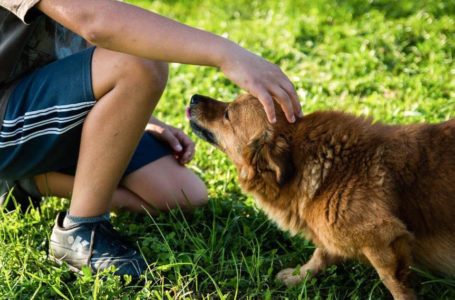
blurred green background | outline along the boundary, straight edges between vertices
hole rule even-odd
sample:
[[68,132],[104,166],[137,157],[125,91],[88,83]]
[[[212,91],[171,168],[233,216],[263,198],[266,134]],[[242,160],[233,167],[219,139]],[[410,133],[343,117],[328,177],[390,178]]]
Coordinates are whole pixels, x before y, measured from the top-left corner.
[[[454,6],[454,1],[327,1],[197,1],[133,1],[137,4],[193,26],[208,30],[231,39],[254,52],[281,66],[295,84],[306,112],[322,109],[333,108],[371,115],[376,119],[387,122],[404,123],[419,121],[437,121],[446,119],[453,115],[455,107],[454,92]],[[168,114],[167,104],[186,103],[189,96],[194,92],[205,93],[220,99],[231,100],[239,91],[214,69],[174,65],[168,90],[160,106],[162,112]]]

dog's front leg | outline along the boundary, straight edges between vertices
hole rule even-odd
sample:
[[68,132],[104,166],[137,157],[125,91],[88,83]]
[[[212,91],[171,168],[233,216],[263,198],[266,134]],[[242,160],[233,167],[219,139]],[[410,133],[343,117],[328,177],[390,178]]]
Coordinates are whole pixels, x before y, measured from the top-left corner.
[[325,269],[329,266],[338,263],[343,259],[341,257],[331,254],[322,248],[318,247],[313,254],[310,260],[305,264],[297,270],[294,268],[288,268],[281,271],[277,274],[276,279],[282,282],[289,287],[294,286],[298,284],[304,280],[308,273],[310,275],[315,275]]
[[389,245],[381,247],[363,247],[363,253],[378,273],[384,284],[389,290],[395,300],[412,300],[416,299],[414,292],[408,285],[408,276],[410,272],[410,268],[412,257],[410,243],[411,239],[410,235],[404,235],[397,238]]

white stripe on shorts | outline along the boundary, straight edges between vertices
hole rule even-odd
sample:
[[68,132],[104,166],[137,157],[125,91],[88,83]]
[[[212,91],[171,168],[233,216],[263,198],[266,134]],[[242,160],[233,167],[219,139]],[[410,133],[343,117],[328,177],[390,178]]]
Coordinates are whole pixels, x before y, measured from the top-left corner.
[[0,142],[0,148],[6,148],[8,147],[17,145],[22,144],[30,140],[38,137],[44,135],[58,135],[64,133],[77,126],[81,124],[85,121],[85,118],[73,123],[66,127],[62,128],[49,128],[34,132],[34,133],[27,136],[23,136],[19,139],[16,140],[3,143]]
[[59,105],[51,107],[44,109],[28,112],[24,115],[12,120],[4,120],[2,126],[5,127],[12,127],[16,125],[16,124],[25,120],[34,118],[50,114],[56,112],[64,112],[69,111],[76,110],[88,107],[92,107],[97,101],[91,101],[89,102],[83,102],[75,104],[63,105]]
[[87,110],[81,113],[77,114],[77,115],[64,117],[62,118],[56,117],[38,122],[30,124],[25,125],[11,132],[0,132],[0,137],[6,138],[8,137],[12,137],[25,131],[44,125],[57,122],[57,123],[61,124],[69,122],[77,119],[88,114],[90,112]]

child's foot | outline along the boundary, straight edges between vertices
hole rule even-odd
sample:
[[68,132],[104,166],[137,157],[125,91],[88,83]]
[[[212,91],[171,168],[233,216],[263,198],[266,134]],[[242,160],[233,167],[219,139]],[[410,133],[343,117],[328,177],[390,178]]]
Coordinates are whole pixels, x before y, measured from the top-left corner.
[[115,275],[130,275],[133,279],[137,279],[146,270],[147,266],[146,262],[137,250],[122,238],[118,232],[113,228],[109,221],[105,220],[96,222],[71,225],[67,227],[63,227],[63,221],[65,217],[65,213],[59,213],[58,215],[51,235],[49,249],[49,258],[59,264],[66,262],[72,271],[80,272],[83,266],[89,266],[95,272],[101,271],[112,266],[116,267]]

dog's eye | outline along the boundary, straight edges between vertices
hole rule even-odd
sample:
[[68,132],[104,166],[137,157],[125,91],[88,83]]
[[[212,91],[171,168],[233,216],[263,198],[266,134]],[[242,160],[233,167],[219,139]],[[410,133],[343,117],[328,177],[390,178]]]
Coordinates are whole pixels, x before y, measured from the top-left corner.
[[229,120],[229,112],[227,108],[224,112],[224,118],[227,120]]

